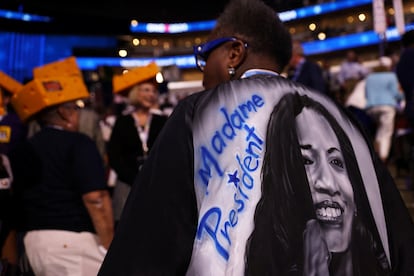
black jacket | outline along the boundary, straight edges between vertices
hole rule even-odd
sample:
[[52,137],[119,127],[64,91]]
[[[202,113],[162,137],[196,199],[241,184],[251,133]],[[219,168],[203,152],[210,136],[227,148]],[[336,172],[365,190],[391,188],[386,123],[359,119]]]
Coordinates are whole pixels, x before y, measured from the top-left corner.
[[[371,222],[369,230],[376,233],[374,240],[378,244],[388,241],[383,246],[390,256],[392,275],[414,275],[414,226],[393,180],[375,155],[370,141],[343,109],[326,96],[314,92],[303,86],[280,77],[264,76],[238,80],[220,85],[214,89],[194,94],[182,100],[175,109],[153,147],[149,156],[141,171],[131,192],[113,240],[98,276],[116,275],[120,272],[124,275],[187,275],[226,275],[226,271],[239,271],[234,275],[243,275],[245,249],[247,245],[246,236],[241,234],[252,230],[247,222],[252,221],[261,187],[261,163],[263,159],[265,144],[278,142],[265,140],[270,113],[282,96],[291,93],[305,94],[323,104],[338,120],[352,142],[364,187],[359,187],[361,191],[369,191],[370,201],[362,202],[369,208],[364,212]],[[279,268],[273,265],[275,261],[268,261],[269,269],[263,269],[270,275],[279,275]],[[265,256],[271,260],[282,259],[287,256],[277,255],[278,247]],[[266,236],[264,245],[272,248],[272,236]],[[313,213],[312,209],[305,206],[297,212]],[[303,159],[292,168],[303,166]],[[280,223],[289,223],[289,216]],[[303,235],[299,235],[296,240],[301,241]],[[377,214],[372,218],[371,209]],[[303,253],[297,251],[299,258]],[[287,208],[281,204],[278,208]],[[269,222],[268,227],[275,227]]]

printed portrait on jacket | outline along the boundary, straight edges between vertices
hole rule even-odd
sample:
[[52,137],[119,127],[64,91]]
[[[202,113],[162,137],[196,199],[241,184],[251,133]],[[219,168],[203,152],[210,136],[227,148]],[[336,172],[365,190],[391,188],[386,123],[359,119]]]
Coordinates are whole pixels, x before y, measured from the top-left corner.
[[202,270],[207,275],[342,275],[388,275],[390,270],[389,246],[380,190],[368,141],[346,113],[331,100],[300,85],[292,85],[283,79],[262,78],[243,83],[242,89],[236,81],[228,86],[220,86],[206,98],[210,105],[200,101],[196,104],[200,108],[194,119],[194,176],[198,213],[198,223],[188,275],[195,275]]
[[246,259],[246,275],[264,275],[271,270],[278,275],[385,275],[389,273],[389,267],[368,202],[363,182],[352,145],[347,135],[332,115],[319,103],[306,96],[293,93],[284,95],[274,108],[268,124],[265,150],[262,171],[262,196],[257,206],[254,221],[255,227],[247,244]]
[[394,180],[376,155],[371,141],[354,118],[342,107],[325,95],[279,76],[263,74],[221,84],[212,89],[190,95],[181,101],[171,116],[147,162],[129,199],[118,229],[118,240],[114,240],[109,251],[110,260],[103,275],[114,275],[122,266],[128,275],[245,276],[269,275],[310,276],[414,275],[414,226]]

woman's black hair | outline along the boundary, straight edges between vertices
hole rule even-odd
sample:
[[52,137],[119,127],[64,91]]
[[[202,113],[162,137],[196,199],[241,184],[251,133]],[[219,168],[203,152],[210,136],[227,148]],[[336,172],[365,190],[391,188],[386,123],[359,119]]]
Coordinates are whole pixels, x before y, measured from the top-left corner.
[[[295,125],[295,118],[305,108],[310,108],[325,118],[336,134],[343,154],[348,175],[353,188],[354,196],[358,217],[357,223],[358,229],[352,232],[365,236],[363,240],[355,238],[353,242],[361,240],[362,244],[355,244],[358,248],[352,247],[352,251],[354,268],[359,272],[364,271],[371,275],[378,275],[369,273],[378,269],[378,260],[372,268],[372,259],[377,260],[384,257],[382,246],[376,243],[367,245],[368,241],[379,241],[379,237],[370,208],[362,179],[352,145],[347,135],[337,121],[324,106],[305,95],[300,95],[296,92],[284,95],[274,108],[269,120],[266,137],[266,148],[262,170],[262,196],[257,206],[254,219],[255,227],[249,239],[246,250],[246,275],[302,275],[303,265],[303,241],[302,236],[307,221],[315,218],[312,199],[309,188],[309,183],[303,163]],[[365,248],[364,253],[369,252],[372,258],[361,256],[357,252],[359,247]],[[356,257],[366,258],[370,259],[370,263],[361,263]]]

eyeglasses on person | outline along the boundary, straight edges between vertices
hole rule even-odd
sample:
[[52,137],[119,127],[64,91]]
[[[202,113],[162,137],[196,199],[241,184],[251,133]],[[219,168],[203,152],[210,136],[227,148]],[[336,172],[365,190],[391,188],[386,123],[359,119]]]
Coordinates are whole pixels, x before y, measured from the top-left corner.
[[[209,55],[210,55],[212,51],[223,44],[227,42],[234,41],[240,40],[234,37],[222,37],[224,38],[220,38],[213,40],[209,41],[205,43],[194,46],[193,49],[197,67],[199,70],[203,72]],[[247,48],[248,44],[244,42],[244,47]]]

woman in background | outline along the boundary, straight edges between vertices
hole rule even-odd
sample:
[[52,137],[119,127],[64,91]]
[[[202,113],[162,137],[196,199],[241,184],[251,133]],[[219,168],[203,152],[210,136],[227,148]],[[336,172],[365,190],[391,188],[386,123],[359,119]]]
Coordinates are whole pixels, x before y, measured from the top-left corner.
[[168,116],[153,113],[152,109],[158,102],[158,86],[155,79],[156,75],[159,71],[158,67],[153,63],[147,66],[136,68],[121,76],[114,76],[114,93],[119,93],[127,97],[130,111],[123,114],[117,117],[109,139],[107,152],[110,167],[115,171],[118,179],[114,188],[113,195],[114,215],[115,223],[119,220],[126,200],[136,176],[147,157],[151,147],[166,121]]

